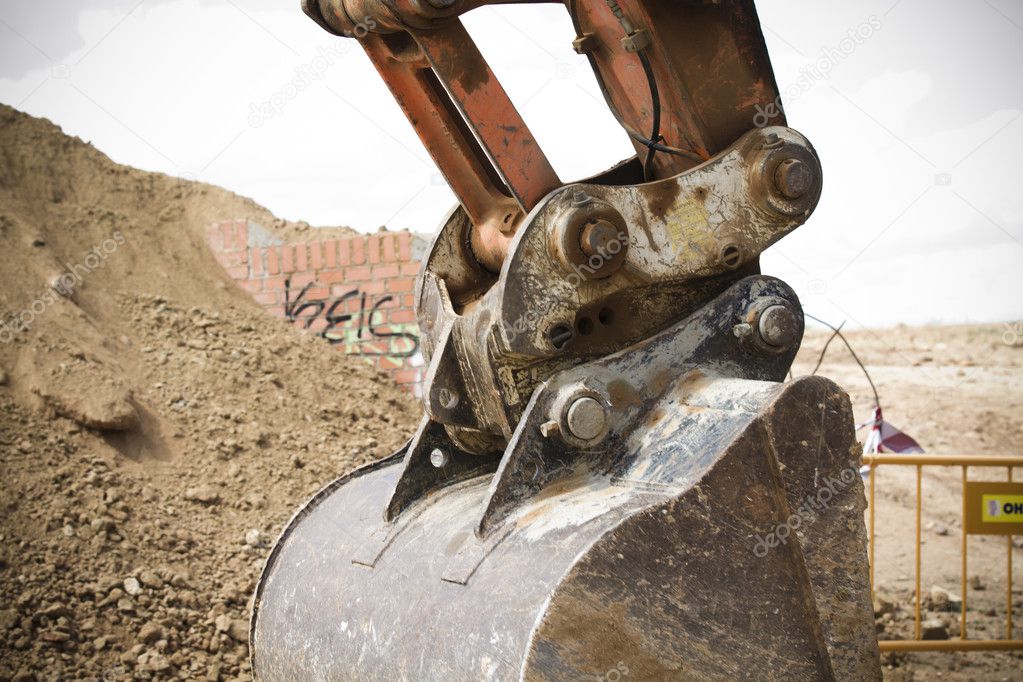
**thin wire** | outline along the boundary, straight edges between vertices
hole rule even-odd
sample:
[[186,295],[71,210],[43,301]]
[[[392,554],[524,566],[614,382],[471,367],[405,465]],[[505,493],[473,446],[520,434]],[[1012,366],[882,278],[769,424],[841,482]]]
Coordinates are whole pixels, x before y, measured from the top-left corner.
[[878,392],[874,383],[868,371],[853,349],[849,342],[841,332],[840,329],[835,327],[827,322],[804,312],[805,316],[826,326],[835,332],[835,333],[843,342],[858,365],[865,375],[872,390],[876,407],[880,408],[880,402]]
[[[644,180],[648,182],[654,179],[654,172],[653,163],[657,150],[652,146],[660,141],[661,108],[659,91],[652,67],[644,48],[636,49],[636,54],[641,64],[646,78],[651,99],[651,107],[652,129],[647,142],[647,152],[643,164],[643,170]],[[615,0],[606,0],[607,7],[617,18],[626,37],[633,37],[636,33],[636,29]]]
[[827,352],[828,348],[834,339],[845,325],[846,321],[843,321],[831,335],[825,344],[820,354],[816,365],[814,369],[811,373],[811,376],[815,375],[819,369]]
[[[653,70],[645,51],[641,50],[637,53],[647,78],[651,99],[652,121],[652,131],[650,135],[651,142],[658,142],[660,138],[661,114],[661,106],[658,88]],[[653,167],[652,163],[657,150],[650,145],[644,163],[644,179],[648,181],[653,180]]]
[[[601,94],[613,117],[631,138],[641,143],[649,149],[690,159],[698,163],[702,163],[708,159],[694,152],[673,147],[651,139],[647,138],[627,124],[612,100],[603,77],[594,57],[589,53],[584,54],[590,65]],[[577,37],[582,38],[583,34],[576,10],[576,0],[569,0],[569,12]]]

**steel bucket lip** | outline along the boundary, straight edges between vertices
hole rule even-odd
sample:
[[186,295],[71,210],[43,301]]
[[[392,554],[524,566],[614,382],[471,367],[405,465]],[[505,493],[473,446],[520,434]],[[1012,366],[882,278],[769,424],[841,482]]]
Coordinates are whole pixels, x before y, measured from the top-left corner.
[[270,551],[265,560],[252,597],[248,639],[250,668],[255,676],[256,669],[255,642],[256,624],[267,578],[272,571],[287,540],[303,519],[311,513],[326,499],[348,482],[365,475],[398,463],[406,455],[411,439],[395,452],[383,458],[358,467],[336,478],[325,485],[315,493],[295,511],[275,540]]
[[[263,615],[261,606],[265,589],[273,590],[271,578],[275,570],[286,561],[289,539],[302,532],[302,524],[346,485],[357,485],[359,479],[376,474],[386,477],[388,469],[400,465],[405,452],[404,448],[390,456],[358,468],[332,481],[317,492],[292,516],[269,553],[256,586],[250,622],[250,658],[254,679],[262,680],[255,644],[257,623]],[[611,488],[621,488],[621,496],[614,508],[631,507],[626,515],[606,525],[607,511],[584,520],[581,525],[588,526],[593,523],[603,527],[593,534],[583,533],[586,538],[581,546],[573,553],[566,555],[562,570],[554,580],[553,585],[558,585],[568,574],[570,569],[605,535],[612,532],[629,517],[674,498],[676,495],[659,495],[614,483],[609,476],[601,476]],[[485,490],[494,473],[486,473],[463,480],[415,502],[402,516],[415,522],[418,508],[431,507],[437,501],[436,493],[459,495],[467,489]],[[502,533],[498,531],[492,539],[494,547],[501,545],[506,538],[531,527],[535,520],[524,519],[528,512],[509,520]],[[555,590],[552,586],[547,596],[537,602],[536,621],[532,621],[525,630],[527,634],[522,646],[528,647]],[[586,494],[586,488],[562,492],[559,496],[573,497]],[[264,631],[259,650],[264,652],[266,643]],[[558,528],[548,532],[561,532]]]

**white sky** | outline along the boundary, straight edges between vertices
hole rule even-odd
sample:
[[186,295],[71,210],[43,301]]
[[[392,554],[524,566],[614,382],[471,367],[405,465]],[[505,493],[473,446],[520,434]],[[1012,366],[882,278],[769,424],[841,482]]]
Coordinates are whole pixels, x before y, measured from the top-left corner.
[[[1012,0],[882,0],[851,3],[844,0],[764,0],[757,4],[791,125],[808,136],[820,153],[825,169],[825,193],[811,221],[764,254],[764,271],[787,280],[799,293],[808,312],[851,328],[906,323],[1019,320],[1023,315],[1023,198],[1019,170],[1023,148],[1023,4]],[[354,41],[338,41],[301,14],[298,0],[71,0],[57,4],[26,0],[6,0],[0,7],[0,101],[53,121],[69,133],[88,140],[119,163],[215,183],[259,201],[284,218],[373,230],[379,225],[432,232],[454,200],[405,118]],[[578,178],[603,169],[633,152],[605,108],[584,60],[571,50],[572,31],[564,9],[556,5],[480,8],[464,20],[563,179]],[[826,78],[799,76],[828,55]],[[310,84],[296,93],[284,87],[302,73]],[[869,37],[851,47],[846,34],[863,27]],[[277,104],[268,118],[262,103]]]

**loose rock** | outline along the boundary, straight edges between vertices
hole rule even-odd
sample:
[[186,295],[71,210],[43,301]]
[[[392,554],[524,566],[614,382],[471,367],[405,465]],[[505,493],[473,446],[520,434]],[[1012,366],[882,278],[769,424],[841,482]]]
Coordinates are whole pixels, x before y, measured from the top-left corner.
[[185,493],[185,498],[189,500],[206,504],[214,504],[220,501],[220,495],[216,488],[208,483],[194,488],[187,489]]
[[164,638],[164,631],[162,626],[158,623],[151,621],[142,626],[138,636],[139,641],[145,644],[154,644]]
[[948,640],[948,632],[946,624],[940,620],[936,619],[928,619],[921,622],[921,637],[925,640]]

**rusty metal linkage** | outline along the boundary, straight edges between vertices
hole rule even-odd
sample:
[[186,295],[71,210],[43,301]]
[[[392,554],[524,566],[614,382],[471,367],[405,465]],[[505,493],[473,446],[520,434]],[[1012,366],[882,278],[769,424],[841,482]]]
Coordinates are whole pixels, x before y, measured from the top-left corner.
[[[863,486],[848,455],[855,439],[848,396],[826,379],[783,382],[802,339],[804,320],[798,298],[788,285],[759,273],[759,253],[808,220],[821,194],[823,172],[811,142],[787,126],[753,0],[564,0],[576,33],[572,44],[591,66],[607,104],[637,153],[597,177],[569,182],[560,179],[459,19],[485,0],[303,0],[304,11],[326,30],[358,39],[459,199],[422,263],[415,294],[426,371],[421,425],[402,452],[334,481],[297,514],[273,549],[256,591],[251,632],[252,667],[258,679],[582,679],[627,669],[635,679],[768,676],[780,679],[881,679],[866,560]],[[829,509],[796,527],[822,478],[842,480]],[[785,539],[761,554],[763,536]]]

